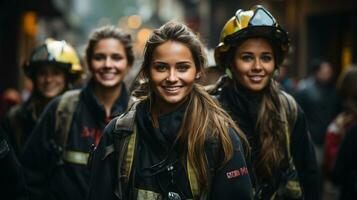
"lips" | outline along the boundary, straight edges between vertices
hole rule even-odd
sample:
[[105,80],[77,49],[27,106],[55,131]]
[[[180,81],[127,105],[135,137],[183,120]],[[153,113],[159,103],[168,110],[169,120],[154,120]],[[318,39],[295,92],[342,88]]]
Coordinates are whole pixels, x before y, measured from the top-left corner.
[[96,73],[104,80],[111,80],[117,77],[118,75],[118,73],[114,72],[98,72],[100,73]]
[[162,88],[166,91],[164,92],[171,93],[176,93],[184,86],[162,86]]
[[264,75],[252,75],[248,76],[248,77],[251,82],[257,83],[259,83],[266,77]]

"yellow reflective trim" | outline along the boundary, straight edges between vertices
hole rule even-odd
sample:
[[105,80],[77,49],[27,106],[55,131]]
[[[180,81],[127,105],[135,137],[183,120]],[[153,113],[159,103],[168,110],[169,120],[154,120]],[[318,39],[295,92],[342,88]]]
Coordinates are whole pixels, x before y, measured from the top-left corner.
[[125,161],[124,174],[125,174],[127,178],[129,178],[131,171],[133,161],[134,157],[135,146],[136,140],[136,127],[135,125],[133,132],[130,136],[128,145],[127,152],[125,157]]
[[158,193],[156,193],[152,191],[140,189],[138,189],[137,200],[151,200],[162,199],[162,196]]
[[270,200],[275,200],[277,196],[277,192],[273,192],[275,193],[271,196]]
[[300,183],[296,181],[288,181],[287,184],[286,188],[287,187],[289,189],[290,195],[294,197],[294,198],[298,198],[302,196],[302,191],[300,185]]
[[64,154],[64,160],[68,162],[76,164],[87,165],[89,154],[90,153],[86,153],[77,151],[73,151],[67,150]]
[[193,197],[194,200],[196,196],[197,198],[199,195],[198,183],[196,175],[194,172],[192,167],[188,159],[187,160],[187,172],[190,185],[191,190]]

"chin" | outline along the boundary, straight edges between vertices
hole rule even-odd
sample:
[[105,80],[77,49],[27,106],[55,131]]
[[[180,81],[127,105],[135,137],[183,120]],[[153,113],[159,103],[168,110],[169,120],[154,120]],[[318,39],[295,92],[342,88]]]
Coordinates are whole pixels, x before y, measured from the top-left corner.
[[183,99],[184,98],[176,97],[164,97],[163,100],[168,104],[174,104],[172,105],[180,103]]
[[59,95],[60,94],[44,94],[43,96],[48,99],[51,99]]
[[259,87],[261,86],[257,87],[249,87],[249,90],[253,92],[259,92],[263,90],[265,88],[263,87]]
[[112,88],[119,86],[120,86],[121,82],[122,81],[98,81],[97,84],[103,86],[101,87]]

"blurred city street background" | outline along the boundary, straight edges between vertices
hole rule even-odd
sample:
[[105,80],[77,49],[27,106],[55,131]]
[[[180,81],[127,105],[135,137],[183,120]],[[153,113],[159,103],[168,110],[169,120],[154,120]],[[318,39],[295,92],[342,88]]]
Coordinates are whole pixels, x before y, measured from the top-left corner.
[[[357,61],[357,4],[355,0],[271,0],[261,1],[239,0],[121,0],[78,0],[74,1],[68,0],[3,0],[0,4],[0,94],[9,87],[21,91],[31,90],[31,85],[24,75],[22,67],[34,47],[49,37],[59,40],[66,40],[76,48],[79,53],[83,55],[84,45],[91,30],[96,27],[108,24],[116,25],[131,33],[135,41],[136,63],[132,75],[138,69],[143,46],[149,33],[153,28],[157,28],[168,20],[176,19],[187,23],[192,29],[198,33],[208,49],[212,49],[218,44],[220,31],[226,22],[235,12],[239,8],[247,9],[254,4],[261,4],[271,11],[283,27],[288,30],[291,38],[291,49],[288,61],[288,74],[295,82],[307,76],[309,69],[309,63],[315,58],[328,58],[337,71],[336,76],[344,69]],[[210,54],[210,65],[214,65],[212,55]],[[131,81],[134,75],[127,77],[127,81]]]

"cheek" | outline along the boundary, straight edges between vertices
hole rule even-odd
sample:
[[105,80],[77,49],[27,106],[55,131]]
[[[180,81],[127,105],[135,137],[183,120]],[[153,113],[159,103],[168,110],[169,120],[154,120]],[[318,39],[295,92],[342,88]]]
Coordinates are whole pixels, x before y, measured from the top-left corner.
[[59,75],[56,80],[64,85],[66,81],[66,79],[64,75],[62,74],[63,75]]
[[158,73],[151,73],[150,76],[150,78],[149,78],[152,83],[154,86],[159,84],[160,82],[164,81],[165,78],[160,74]]
[[195,82],[196,78],[196,74],[189,74],[182,78],[183,81],[190,85],[193,85]]
[[88,67],[91,72],[95,72],[96,70],[100,69],[100,62],[93,60],[92,60],[89,66],[90,67]]
[[275,65],[274,64],[270,64],[272,65],[268,65],[266,68],[266,71],[269,76],[272,77],[274,75],[275,69]]
[[42,84],[45,80],[45,77],[43,76],[37,76],[35,80],[37,84],[38,86],[38,84]]
[[125,73],[125,74],[130,70],[131,66],[128,65],[127,61],[124,62],[120,65],[118,69],[120,70],[118,71],[121,71]]
[[235,75],[237,78],[241,76],[246,73],[249,69],[249,65],[248,67],[247,64],[244,63],[239,61],[235,61],[232,65],[232,70]]

